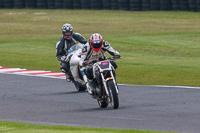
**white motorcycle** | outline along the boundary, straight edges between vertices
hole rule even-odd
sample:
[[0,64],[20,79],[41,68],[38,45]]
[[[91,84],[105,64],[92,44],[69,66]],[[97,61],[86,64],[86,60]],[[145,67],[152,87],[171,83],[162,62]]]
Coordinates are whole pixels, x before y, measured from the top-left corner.
[[83,79],[83,77],[80,71],[79,66],[80,68],[79,64],[80,58],[81,60],[82,49],[84,45],[79,43],[74,45],[68,50],[69,55],[68,53],[67,58],[71,61],[69,62],[70,66],[70,73],[69,73],[72,78],[71,79],[75,86],[78,91],[85,91],[86,89],[85,83]]

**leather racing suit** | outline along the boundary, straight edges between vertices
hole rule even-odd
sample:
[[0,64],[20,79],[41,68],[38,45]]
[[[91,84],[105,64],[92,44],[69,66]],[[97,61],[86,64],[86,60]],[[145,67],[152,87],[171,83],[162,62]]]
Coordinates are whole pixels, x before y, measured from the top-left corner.
[[69,50],[72,45],[73,47],[73,45],[78,43],[76,42],[79,42],[83,44],[87,43],[87,39],[86,41],[85,39],[81,34],[77,33],[74,32],[71,37],[70,39],[67,39],[62,36],[58,41],[56,44],[56,58],[60,61],[62,62],[60,63],[62,72],[67,74],[69,72],[70,68],[69,63],[69,59],[67,59],[68,50]]
[[110,55],[115,56],[120,56],[119,52],[113,49],[110,44],[106,41],[103,41],[103,43],[102,47],[99,51],[95,51],[95,50],[91,48],[90,44],[87,42],[82,50],[81,61],[80,59],[79,65],[82,66],[83,66],[83,62],[85,61],[89,61],[90,62],[95,60],[99,61],[99,57],[101,57],[105,55],[103,54],[107,51]]
[[[92,94],[93,86],[92,88],[93,73],[93,69],[91,65],[86,66],[88,67],[83,67],[83,65],[85,61],[90,62],[95,61],[93,60],[99,61],[99,57],[101,57],[105,58],[104,53],[107,51],[110,55],[115,56],[119,56],[120,58],[120,55],[118,51],[114,50],[111,46],[107,41],[103,41],[103,43],[102,47],[99,51],[95,51],[91,46],[90,47],[89,40],[85,45],[83,49],[82,50],[81,61],[80,59],[79,65],[82,66],[81,70],[83,75],[83,78],[86,84],[86,86],[88,90],[89,94]],[[117,64],[113,61],[111,61],[111,63],[115,69],[117,68]]]

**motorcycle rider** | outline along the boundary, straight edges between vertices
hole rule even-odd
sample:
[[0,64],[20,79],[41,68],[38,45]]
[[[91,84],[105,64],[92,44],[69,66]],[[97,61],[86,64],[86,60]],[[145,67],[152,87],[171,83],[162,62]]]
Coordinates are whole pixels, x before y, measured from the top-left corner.
[[[95,33],[93,34],[92,34],[88,41],[85,45],[83,49],[82,50],[81,61],[80,59],[79,65],[82,66],[81,70],[83,77],[84,80],[86,84],[87,89],[89,94],[93,95],[94,93],[93,76],[93,70],[92,65],[89,65],[89,62],[98,61],[101,59],[105,59],[104,53],[107,51],[108,53],[116,58],[119,58],[120,56],[119,52],[113,49],[110,44],[106,41],[104,41],[102,37],[99,33]],[[113,61],[111,61],[112,66],[116,69],[117,68],[117,64]]]
[[71,24],[67,24],[67,23],[62,26],[62,32],[63,36],[57,41],[56,46],[56,57],[60,62],[61,60],[60,64],[61,66],[60,68],[63,73],[65,73],[66,77],[66,79],[69,83],[71,81],[69,73],[70,69],[70,67],[69,63],[70,59],[67,58],[68,52],[68,51],[72,45],[77,44],[77,40],[78,41],[83,44],[87,43],[87,39],[86,41],[85,38],[79,33],[77,33],[73,32],[73,28]]

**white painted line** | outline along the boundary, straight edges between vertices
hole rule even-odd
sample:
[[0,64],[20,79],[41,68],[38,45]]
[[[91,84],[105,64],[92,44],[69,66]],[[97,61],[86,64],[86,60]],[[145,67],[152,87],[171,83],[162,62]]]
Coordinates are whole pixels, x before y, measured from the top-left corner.
[[44,71],[36,71],[32,70],[34,71],[27,71],[19,72],[15,72],[15,74],[26,74],[33,73],[46,72]]
[[60,72],[56,73],[52,73],[44,74],[38,74],[42,76],[42,75],[46,76],[51,75],[59,75],[64,73],[58,73]]
[[32,75],[26,74],[20,73],[22,74],[18,73],[19,74],[13,73],[3,73],[3,74],[16,75],[28,76],[33,77],[38,77],[51,78],[62,79],[66,79],[66,77],[59,77],[49,76],[43,75],[45,76],[41,75]]
[[10,69],[0,69],[0,73],[1,72],[13,71],[20,70],[20,68],[12,68]]
[[186,86],[174,86],[160,85],[148,85],[150,86],[159,87],[172,88],[172,87],[175,88],[185,88],[196,89],[200,89],[200,87]]
[[133,85],[123,84],[119,84],[117,85],[126,86],[135,86],[133,87],[140,86],[148,86],[157,87],[170,88],[183,88],[196,89],[200,89],[200,87],[188,86],[177,86],[163,85]]
[[66,79],[66,77],[64,76],[58,76],[63,74],[65,73],[59,72],[55,72],[40,70],[31,70],[16,68],[9,68],[0,66],[1,70],[0,68],[0,73],[9,74],[14,74],[18,75],[31,76],[41,77],[52,78],[62,79]]

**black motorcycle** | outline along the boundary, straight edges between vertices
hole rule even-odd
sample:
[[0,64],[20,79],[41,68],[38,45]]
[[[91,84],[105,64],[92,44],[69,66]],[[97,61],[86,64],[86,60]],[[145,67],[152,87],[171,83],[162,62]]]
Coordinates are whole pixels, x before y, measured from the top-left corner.
[[92,83],[94,84],[94,95],[91,96],[95,99],[97,99],[98,103],[101,108],[106,108],[110,102],[113,108],[114,109],[118,109],[119,105],[119,100],[118,96],[119,90],[118,86],[116,82],[116,78],[115,69],[112,64],[111,62],[115,60],[116,59],[120,59],[120,57],[118,58],[111,57],[111,58],[106,59],[99,61],[95,63],[94,64],[94,60],[92,64],[94,78]]

